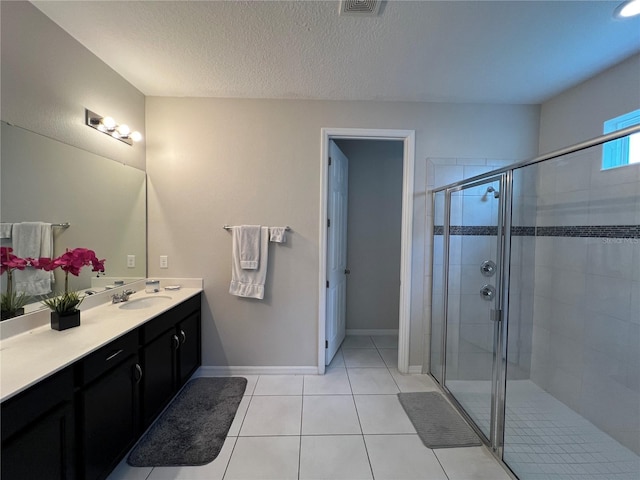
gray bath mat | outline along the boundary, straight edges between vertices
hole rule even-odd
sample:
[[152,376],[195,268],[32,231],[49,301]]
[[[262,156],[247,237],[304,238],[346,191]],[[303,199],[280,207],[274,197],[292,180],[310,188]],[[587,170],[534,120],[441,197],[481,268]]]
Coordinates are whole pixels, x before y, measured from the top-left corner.
[[160,417],[144,435],[130,454],[127,461],[129,465],[136,467],[175,466],[194,466],[207,464],[214,460],[220,452],[245,390],[247,382],[245,378],[203,378],[191,379]]
[[440,393],[436,392],[399,393],[398,398],[404,409],[425,446],[432,449],[457,447],[476,446],[481,445],[481,441],[475,432],[444,398]]

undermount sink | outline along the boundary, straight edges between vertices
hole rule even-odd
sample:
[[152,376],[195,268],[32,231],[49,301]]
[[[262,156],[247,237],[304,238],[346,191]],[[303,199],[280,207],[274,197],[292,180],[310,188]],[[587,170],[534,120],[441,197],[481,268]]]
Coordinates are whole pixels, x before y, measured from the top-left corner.
[[153,296],[143,297],[127,301],[122,303],[119,308],[127,310],[133,310],[149,308],[153,306],[159,305],[170,301],[172,297],[164,295]]

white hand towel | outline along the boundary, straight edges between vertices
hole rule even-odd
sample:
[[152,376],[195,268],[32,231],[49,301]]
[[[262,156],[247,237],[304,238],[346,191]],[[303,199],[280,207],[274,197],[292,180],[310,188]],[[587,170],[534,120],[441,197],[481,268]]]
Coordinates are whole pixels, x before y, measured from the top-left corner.
[[286,243],[286,227],[270,227],[270,241],[276,243]]
[[240,235],[239,229],[235,227],[232,231],[233,236],[232,245],[232,278],[230,286],[229,293],[236,296],[260,299],[264,299],[264,286],[266,278],[268,259],[268,227],[261,227],[260,244],[260,260],[258,268],[255,270],[242,269],[240,258],[239,243],[235,237]]
[[[242,269],[251,270],[255,270],[259,268],[260,258],[260,247],[261,227],[258,225],[243,225],[233,229],[234,235],[233,241],[238,243],[238,249],[240,260],[240,265]],[[235,235],[237,231],[238,235]]]
[[11,238],[12,236],[12,230],[13,224],[11,223],[0,223],[0,238]]
[[[51,258],[53,253],[53,241],[52,228],[51,224],[39,222],[24,222],[14,224],[12,234],[12,242],[15,255],[22,258],[40,258],[44,257]],[[29,295],[41,295],[50,293],[52,291],[51,286],[53,282],[53,273],[35,269],[32,267],[28,267],[22,271],[18,270],[14,270],[14,283],[16,292],[23,292]]]

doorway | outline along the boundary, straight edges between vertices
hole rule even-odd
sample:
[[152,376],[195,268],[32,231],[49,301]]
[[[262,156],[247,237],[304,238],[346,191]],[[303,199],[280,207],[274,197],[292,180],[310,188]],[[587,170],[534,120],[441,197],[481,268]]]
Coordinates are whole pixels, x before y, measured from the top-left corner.
[[410,299],[411,287],[411,256],[414,172],[415,132],[407,130],[349,129],[322,129],[321,176],[321,205],[319,286],[318,373],[324,373],[326,353],[329,343],[328,333],[335,336],[335,327],[328,323],[335,320],[335,299],[340,297],[328,294],[327,280],[330,272],[326,262],[332,246],[328,240],[329,227],[327,222],[330,202],[329,159],[332,140],[394,140],[402,142],[402,203],[400,263],[400,274],[398,320],[398,368],[401,373],[407,373],[409,368]]

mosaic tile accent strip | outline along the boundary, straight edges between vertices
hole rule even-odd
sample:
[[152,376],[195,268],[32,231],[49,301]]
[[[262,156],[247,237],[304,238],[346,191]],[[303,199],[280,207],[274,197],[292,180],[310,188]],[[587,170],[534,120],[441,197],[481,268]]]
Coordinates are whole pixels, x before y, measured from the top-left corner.
[[[517,236],[542,236],[565,237],[600,238],[640,239],[640,225],[618,225],[588,226],[543,226],[539,227],[525,226],[512,226],[511,231],[512,235]],[[493,236],[497,235],[497,226],[455,226],[450,226],[450,235],[483,236]],[[434,235],[443,235],[445,230],[441,224],[434,226]]]
[[512,236],[535,236],[536,232],[536,227],[522,226],[512,226],[511,228],[511,232]]
[[536,236],[582,237],[609,238],[640,238],[640,225],[607,225],[603,226],[558,226],[536,227]]
[[[450,235],[480,236],[493,236],[497,235],[497,226],[450,226]],[[444,235],[444,226],[434,226],[434,235]]]
[[450,235],[477,236],[495,236],[498,234],[498,230],[497,226],[450,226]]

